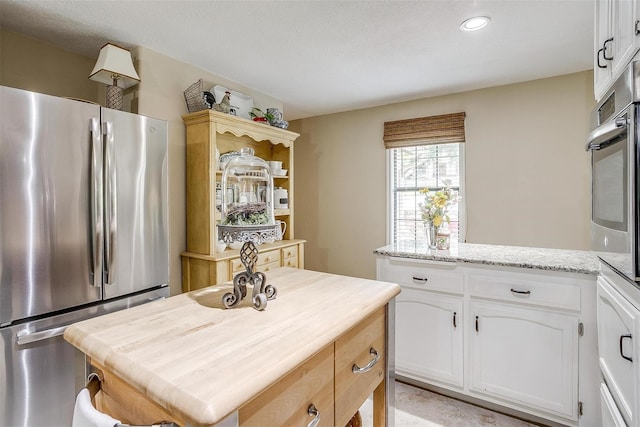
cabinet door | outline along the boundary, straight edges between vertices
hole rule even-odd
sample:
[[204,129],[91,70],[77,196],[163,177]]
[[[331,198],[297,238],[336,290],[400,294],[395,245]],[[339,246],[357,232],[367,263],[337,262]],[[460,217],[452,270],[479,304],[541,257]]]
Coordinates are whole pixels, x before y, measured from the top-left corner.
[[404,288],[396,300],[396,373],[421,380],[462,387],[463,383],[463,333],[462,298]]
[[606,385],[601,383],[600,392],[602,415],[602,427],[627,427]]
[[600,100],[612,82],[612,66],[611,61],[605,59],[605,54],[608,58],[613,52],[611,42],[608,44],[608,48],[605,53],[603,49],[605,41],[611,38],[611,20],[612,0],[596,0],[595,11],[595,35],[594,58],[594,88],[596,100]]
[[625,299],[600,276],[598,280],[597,296],[598,348],[600,369],[611,393],[623,417],[630,426],[638,426],[637,414],[638,408],[638,391],[640,380],[637,364],[640,359],[640,350],[637,341],[640,312]]
[[529,412],[538,411],[577,420],[578,370],[578,321],[577,317],[550,311],[512,305],[471,300],[470,305],[469,333],[470,339],[470,391],[517,405]]
[[638,46],[637,37],[635,33],[636,29],[637,11],[637,0],[616,0],[612,2],[611,15],[612,13],[612,34],[613,40],[612,44],[613,58],[612,62],[613,66],[612,72],[614,77],[619,76],[631,59],[637,50]]

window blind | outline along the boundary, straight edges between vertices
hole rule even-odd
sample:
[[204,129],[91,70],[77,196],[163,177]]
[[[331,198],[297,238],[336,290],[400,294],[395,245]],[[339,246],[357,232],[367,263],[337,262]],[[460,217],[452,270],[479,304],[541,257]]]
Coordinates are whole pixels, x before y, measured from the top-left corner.
[[402,120],[387,122],[384,123],[384,133],[383,137],[385,149],[436,144],[457,143],[461,143],[465,142],[465,132],[464,128],[465,112],[456,113]]

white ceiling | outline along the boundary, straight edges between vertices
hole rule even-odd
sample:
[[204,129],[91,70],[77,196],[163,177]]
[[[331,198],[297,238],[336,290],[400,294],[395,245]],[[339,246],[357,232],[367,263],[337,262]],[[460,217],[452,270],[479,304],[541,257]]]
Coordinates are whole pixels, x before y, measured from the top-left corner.
[[[143,46],[284,101],[285,118],[289,120],[571,73],[592,68],[594,0],[521,0],[323,1],[104,0],[0,0],[0,23],[1,27],[95,58],[101,46],[108,41],[127,47]],[[491,24],[479,33],[465,33],[459,30],[459,23],[475,14],[491,16]]]

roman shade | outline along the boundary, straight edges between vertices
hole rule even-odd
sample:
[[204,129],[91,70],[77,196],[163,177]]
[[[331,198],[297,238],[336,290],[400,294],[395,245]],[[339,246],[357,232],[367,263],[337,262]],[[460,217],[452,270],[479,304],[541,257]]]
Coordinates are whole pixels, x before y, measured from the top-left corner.
[[414,146],[449,143],[465,143],[465,132],[464,128],[465,112],[456,113],[393,121],[384,123],[384,144],[386,149]]

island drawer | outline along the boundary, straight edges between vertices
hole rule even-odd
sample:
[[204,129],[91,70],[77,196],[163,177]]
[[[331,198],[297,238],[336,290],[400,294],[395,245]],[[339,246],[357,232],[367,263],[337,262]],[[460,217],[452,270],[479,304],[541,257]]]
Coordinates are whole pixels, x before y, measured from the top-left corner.
[[314,418],[309,409],[312,404],[319,411],[320,418],[318,427],[327,426],[334,426],[334,408],[333,404],[334,376],[334,357],[333,344],[331,344],[249,402],[239,409],[239,426],[244,427],[283,427],[308,425]]
[[386,363],[385,332],[386,315],[384,307],[367,318],[335,341],[335,420],[338,427],[346,424],[358,410],[361,405],[384,379]]
[[[255,266],[263,266],[267,264],[275,263],[277,262],[280,266],[280,250],[273,250],[258,254],[258,259]],[[231,260],[231,267],[232,273],[237,273],[246,269],[239,258]],[[257,270],[260,271],[265,271],[263,267]]]
[[525,275],[512,273],[499,274],[495,272],[490,274],[480,273],[473,273],[469,275],[469,290],[472,298],[484,298],[516,303],[579,311],[581,306],[581,294],[580,287],[566,279],[557,277],[529,274]]

